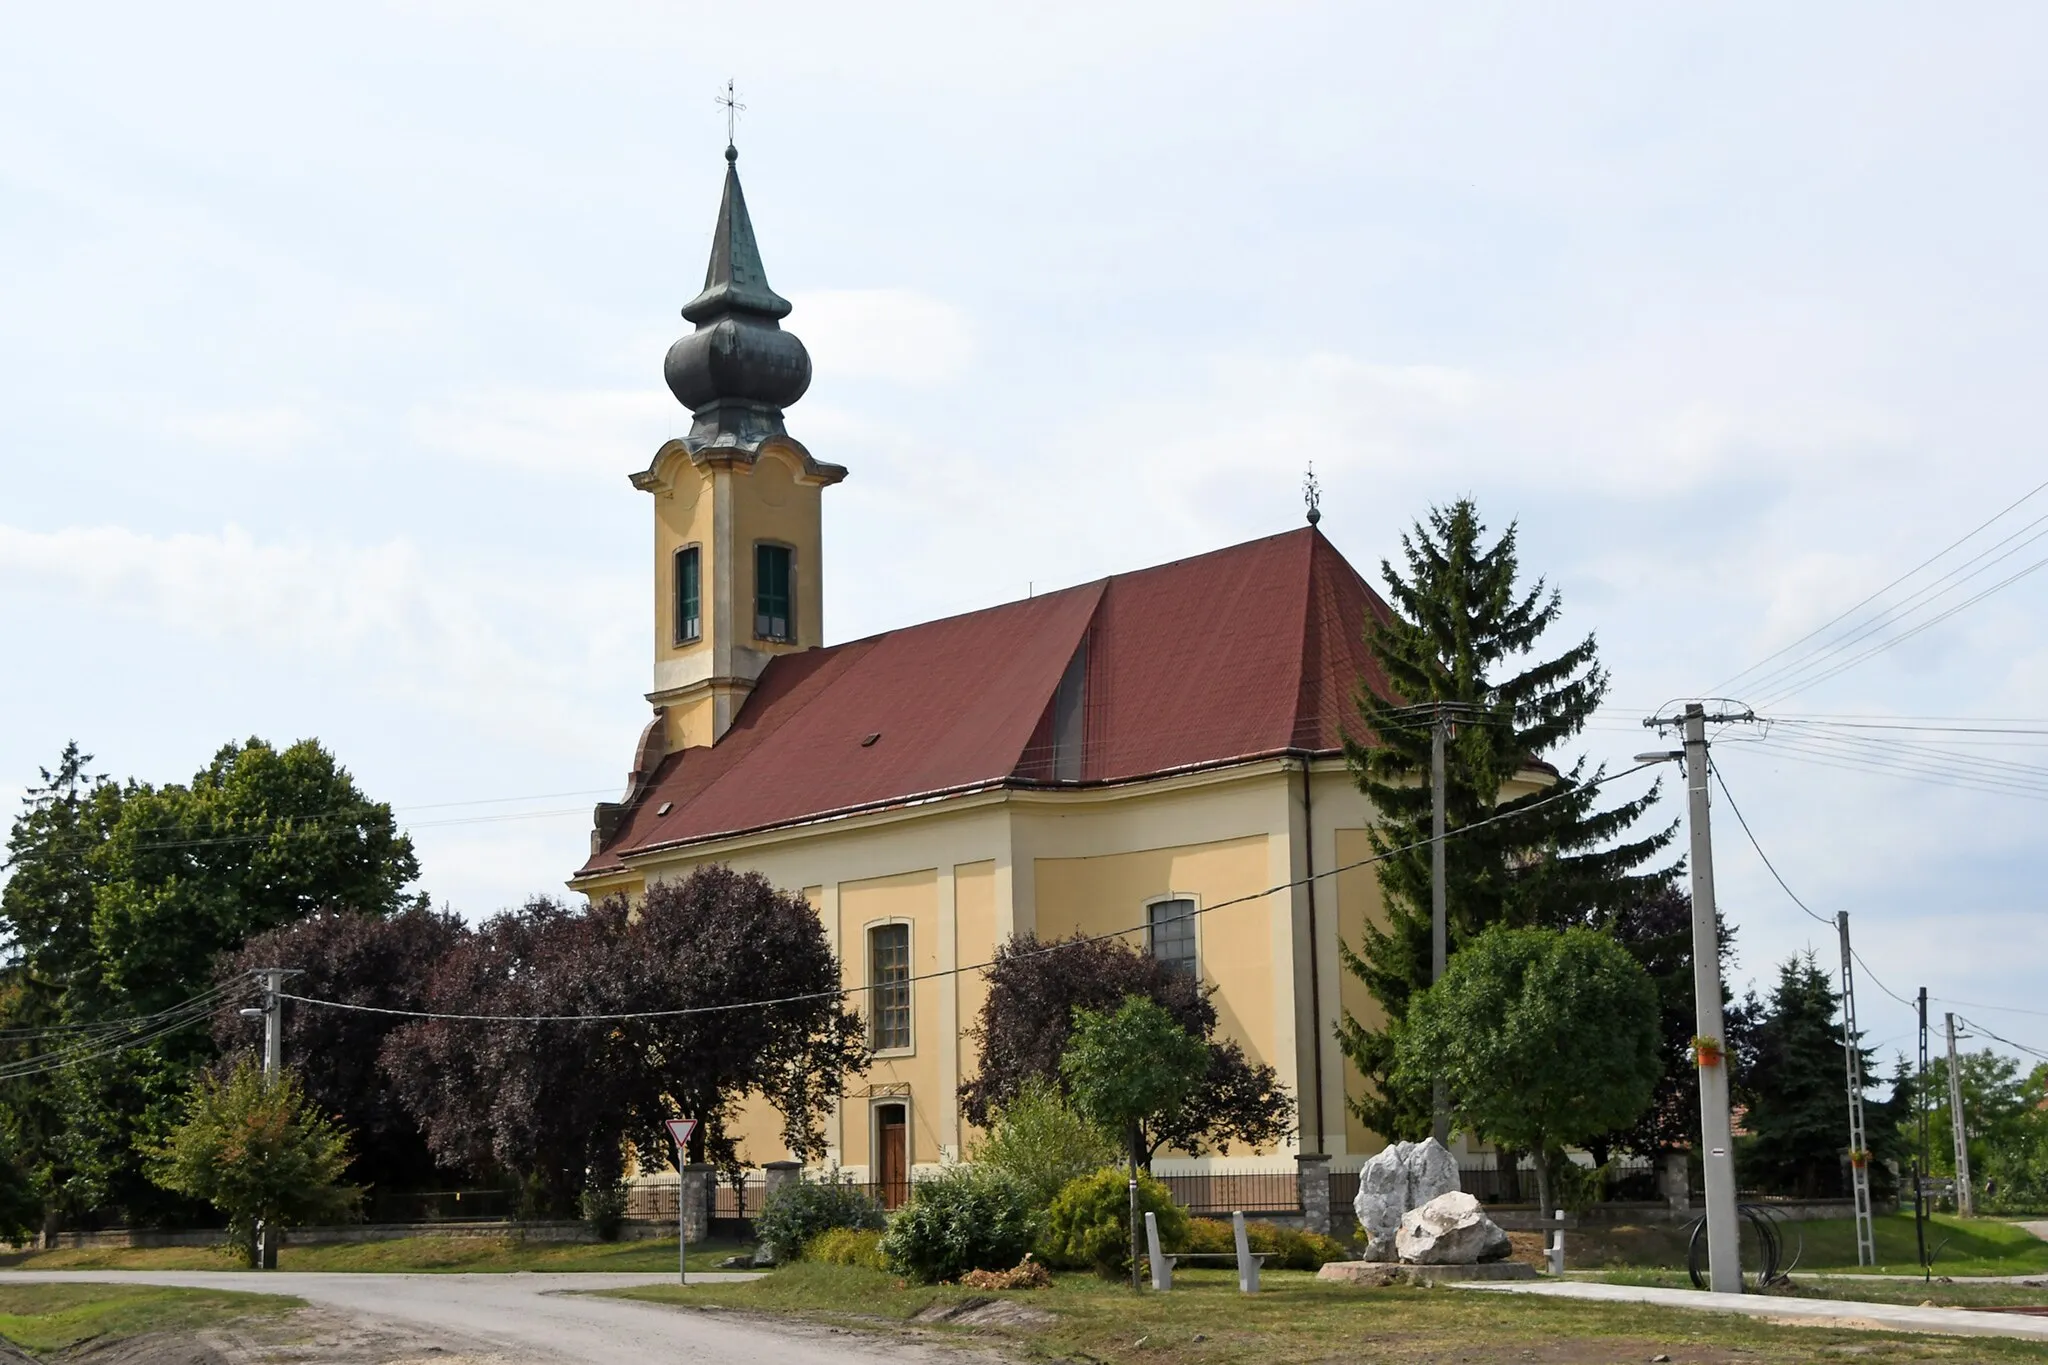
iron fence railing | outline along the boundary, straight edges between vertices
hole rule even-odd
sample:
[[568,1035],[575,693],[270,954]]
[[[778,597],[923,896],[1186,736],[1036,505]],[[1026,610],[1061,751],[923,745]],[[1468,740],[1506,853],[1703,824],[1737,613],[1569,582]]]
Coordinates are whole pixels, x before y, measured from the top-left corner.
[[1215,1173],[1169,1174],[1156,1177],[1166,1185],[1175,1203],[1191,1213],[1204,1216],[1237,1212],[1254,1213],[1298,1213],[1301,1209],[1297,1176],[1291,1172],[1271,1173]]
[[363,1221],[375,1224],[488,1222],[514,1219],[519,1213],[519,1191],[500,1189],[411,1192],[374,1191],[363,1207]]

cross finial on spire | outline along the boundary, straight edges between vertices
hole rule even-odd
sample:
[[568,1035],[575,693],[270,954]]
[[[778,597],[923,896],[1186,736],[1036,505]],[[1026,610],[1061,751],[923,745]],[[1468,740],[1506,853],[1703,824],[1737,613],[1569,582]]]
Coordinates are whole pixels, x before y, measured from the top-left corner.
[[735,81],[729,78],[723,92],[715,96],[715,102],[725,109],[728,128],[728,152],[734,151],[735,147],[736,116],[748,107],[737,99]]
[[1303,494],[1306,507],[1306,520],[1311,527],[1316,526],[1321,519],[1320,504],[1320,487],[1313,470],[1313,463],[1309,462],[1303,486]]

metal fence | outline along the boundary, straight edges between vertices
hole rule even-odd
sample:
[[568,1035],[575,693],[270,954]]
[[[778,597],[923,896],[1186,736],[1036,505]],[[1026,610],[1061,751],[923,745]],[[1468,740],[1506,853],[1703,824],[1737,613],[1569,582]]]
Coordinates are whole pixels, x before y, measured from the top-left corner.
[[[1459,1169],[1460,1188],[1485,1203],[1533,1203],[1536,1197],[1535,1171],[1529,1166],[1511,1172],[1495,1166],[1466,1166]],[[1655,1164],[1645,1160],[1621,1160],[1612,1164],[1604,1196],[1610,1201],[1652,1201],[1660,1197]],[[1330,1174],[1331,1209],[1340,1213],[1353,1207],[1360,1184],[1359,1172]]]
[[1175,1202],[1190,1213],[1201,1215],[1224,1214],[1241,1211],[1247,1213],[1298,1213],[1301,1209],[1297,1176],[1290,1172],[1273,1173],[1203,1173],[1159,1176]]

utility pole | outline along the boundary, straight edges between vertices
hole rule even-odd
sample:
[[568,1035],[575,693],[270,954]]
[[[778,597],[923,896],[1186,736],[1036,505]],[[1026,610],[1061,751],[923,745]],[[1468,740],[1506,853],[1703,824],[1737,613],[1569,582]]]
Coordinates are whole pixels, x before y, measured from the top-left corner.
[[[1439,704],[1433,720],[1431,738],[1432,824],[1431,845],[1432,891],[1432,985],[1441,979],[1446,971],[1448,945],[1445,856],[1446,818],[1446,721],[1443,709]],[[1433,1082],[1433,1132],[1436,1142],[1447,1146],[1450,1139],[1450,1123],[1447,1085],[1440,1068]]]
[[1974,1195],[1971,1182],[1967,1144],[1967,1130],[1956,1044],[1955,1015],[1947,1012],[1945,1016],[1951,1122],[1955,1159],[1955,1192],[1957,1211],[1963,1217],[1974,1217]]
[[[264,1028],[263,1073],[267,1086],[276,1084],[282,1070],[283,1053],[281,989],[286,977],[298,973],[286,968],[257,969],[253,974],[261,984],[264,1002],[260,1008],[244,1008],[239,1011],[241,1018],[262,1018]],[[276,1270],[278,1262],[278,1240],[263,1222],[259,1221],[256,1228],[259,1269]]]
[[1928,1058],[1928,992],[1923,985],[1918,991],[1917,1005],[1918,1027],[1918,1073],[1914,1091],[1919,1140],[1913,1170],[1916,1244],[1924,1277],[1932,1274],[1926,1246],[1926,1209],[1925,1188],[1930,1160],[1926,1077]]
[[1866,1141],[1863,1100],[1864,1079],[1861,1070],[1855,1004],[1849,918],[1846,910],[1837,914],[1843,978],[1843,1040],[1849,1109],[1852,1192],[1859,1266],[1876,1265],[1868,1167],[1870,1156]]
[[1713,1053],[1695,1050],[1701,1113],[1701,1155],[1704,1176],[1710,1283],[1713,1292],[1742,1293],[1742,1284],[1728,1069],[1730,1059],[1725,1044],[1717,918],[1713,874],[1708,792],[1709,763],[1705,724],[1755,720],[1751,711],[1707,715],[1701,703],[1687,703],[1677,722],[1652,716],[1643,723],[1658,730],[1675,724],[1683,731],[1682,751],[1637,755],[1638,762],[1683,761],[1688,797],[1693,929],[1692,941],[1697,1037],[1712,1042]]

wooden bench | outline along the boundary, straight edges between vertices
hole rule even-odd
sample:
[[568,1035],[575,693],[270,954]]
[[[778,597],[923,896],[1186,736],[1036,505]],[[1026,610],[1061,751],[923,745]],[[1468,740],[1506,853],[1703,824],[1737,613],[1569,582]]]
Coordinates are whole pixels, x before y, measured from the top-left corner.
[[1222,1261],[1234,1263],[1238,1271],[1240,1292],[1258,1293],[1262,1264],[1274,1253],[1258,1253],[1250,1251],[1243,1212],[1235,1212],[1232,1216],[1235,1249],[1234,1253],[1165,1253],[1161,1247],[1155,1215],[1147,1212],[1145,1221],[1153,1290],[1164,1292],[1171,1289],[1173,1268],[1181,1261]]

